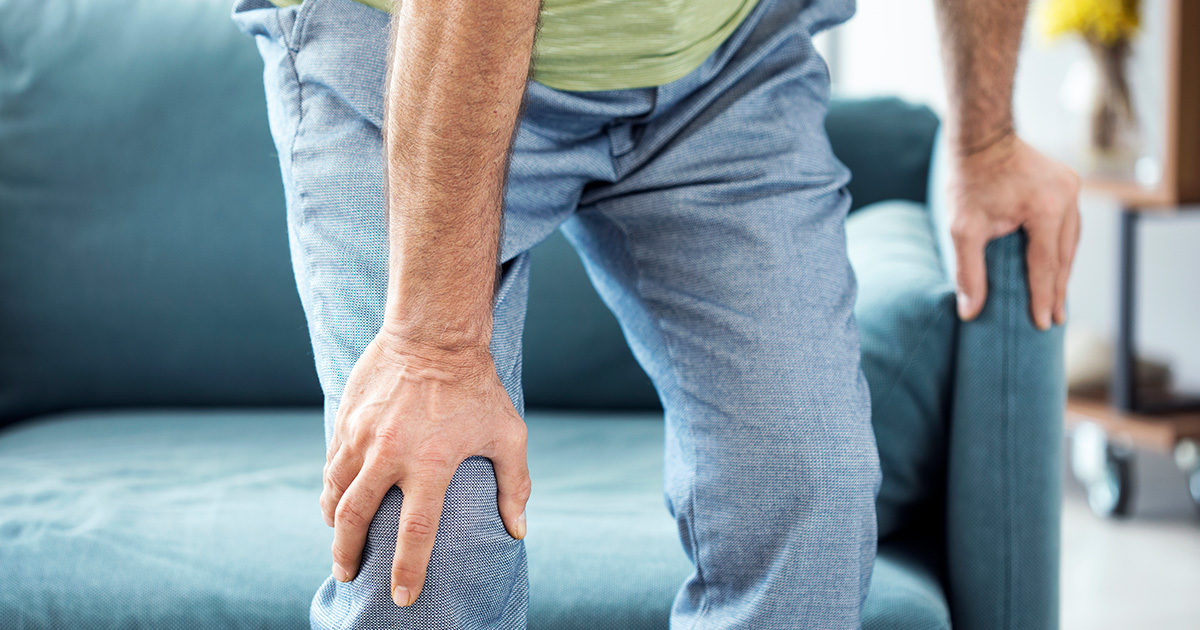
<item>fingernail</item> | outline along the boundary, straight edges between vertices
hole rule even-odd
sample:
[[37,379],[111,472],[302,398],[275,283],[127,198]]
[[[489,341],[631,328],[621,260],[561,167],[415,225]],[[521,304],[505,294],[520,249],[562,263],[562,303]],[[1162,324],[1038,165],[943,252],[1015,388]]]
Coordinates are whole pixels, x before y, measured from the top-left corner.
[[1051,315],[1048,310],[1043,312],[1038,316],[1038,320],[1037,324],[1039,329],[1043,331],[1049,330],[1051,326]]
[[411,604],[409,589],[403,586],[397,586],[393,592],[393,600],[397,606],[405,607]]
[[334,578],[340,582],[348,582],[352,579],[349,571],[348,571],[339,565],[334,564],[332,570]]
[[965,320],[968,318],[970,303],[969,299],[963,291],[956,292],[957,306],[959,317]]
[[525,537],[527,528],[526,521],[526,514],[523,512],[518,518],[515,527],[515,538],[522,539]]

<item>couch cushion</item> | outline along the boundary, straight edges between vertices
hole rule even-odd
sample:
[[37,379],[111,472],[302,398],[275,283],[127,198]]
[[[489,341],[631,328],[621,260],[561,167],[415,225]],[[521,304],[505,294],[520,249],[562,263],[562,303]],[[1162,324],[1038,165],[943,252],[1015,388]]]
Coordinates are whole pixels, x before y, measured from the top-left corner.
[[661,404],[648,377],[635,360],[614,317],[597,295],[577,254],[561,233],[556,232],[532,250],[529,301],[524,334],[523,381],[526,406],[532,408],[660,410]]
[[[0,592],[0,618],[24,628],[305,628],[309,600],[328,572],[330,531],[322,524],[317,507],[323,451],[320,411],[299,411],[211,411],[74,414],[29,421],[0,431],[0,560],[7,580]],[[597,415],[530,413],[530,463],[536,489],[529,508],[530,628],[561,630],[609,628],[664,630],[675,590],[689,570],[661,496],[662,425],[658,415]],[[946,628],[948,615],[942,592],[927,562],[893,545],[882,547],[867,605],[865,629]]]
[[305,325],[290,266],[279,168],[267,127],[260,59],[253,44],[229,21],[230,0],[122,3],[85,0],[6,0],[0,26],[0,295],[0,421],[55,409],[117,405],[268,404],[317,404],[320,400]]
[[938,520],[942,511],[925,509],[939,498],[944,479],[948,409],[957,322],[953,289],[941,265],[929,213],[923,205],[904,201],[875,203],[851,215],[847,222],[848,252],[858,280],[859,293],[855,311],[860,333],[864,370],[871,391],[872,417],[884,476],[877,504],[880,538],[885,538],[931,514]]
[[902,200],[925,202],[931,157],[939,122],[937,115],[926,106],[906,102],[896,97],[875,97],[862,99],[835,98],[826,119],[826,129],[836,156],[850,169],[853,178],[847,187],[852,196],[852,211],[883,200]]
[[[320,402],[307,335],[288,260],[282,189],[266,119],[260,59],[251,40],[236,30],[228,16],[231,0],[123,3],[95,0],[6,0],[0,30],[0,230],[0,376],[0,423],[35,413],[96,406],[304,404]],[[584,281],[581,267],[558,235],[537,254],[528,341],[531,356],[527,398],[531,406],[654,408],[658,399],[620,340],[618,327]],[[855,173],[849,186],[856,206],[881,198],[922,199],[935,117],[928,109],[892,99],[840,100],[832,107],[826,123],[835,152]]]

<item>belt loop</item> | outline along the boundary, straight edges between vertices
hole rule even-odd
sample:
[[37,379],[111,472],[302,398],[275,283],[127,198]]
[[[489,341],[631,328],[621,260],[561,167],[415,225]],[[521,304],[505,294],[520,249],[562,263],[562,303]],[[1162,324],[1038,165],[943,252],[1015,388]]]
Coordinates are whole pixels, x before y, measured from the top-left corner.
[[635,145],[634,130],[634,124],[623,122],[607,126],[607,134],[609,138],[611,147],[611,156],[616,157],[624,155],[633,149]]

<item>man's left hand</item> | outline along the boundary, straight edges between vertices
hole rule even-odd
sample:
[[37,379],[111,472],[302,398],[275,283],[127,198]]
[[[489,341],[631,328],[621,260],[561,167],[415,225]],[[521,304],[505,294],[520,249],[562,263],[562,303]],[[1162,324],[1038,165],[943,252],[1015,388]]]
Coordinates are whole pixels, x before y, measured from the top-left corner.
[[956,251],[958,310],[964,320],[974,319],[980,313],[986,300],[987,288],[984,248],[989,241],[1023,228],[1028,236],[1027,264],[1029,283],[1031,316],[1038,329],[1046,330],[1066,321],[1065,300],[1067,283],[1080,233],[1080,217],[1078,205],[1079,178],[1071,169],[1041,154],[1013,134],[1009,134],[983,148],[969,153],[957,152],[951,155],[948,197],[950,204],[950,229]]

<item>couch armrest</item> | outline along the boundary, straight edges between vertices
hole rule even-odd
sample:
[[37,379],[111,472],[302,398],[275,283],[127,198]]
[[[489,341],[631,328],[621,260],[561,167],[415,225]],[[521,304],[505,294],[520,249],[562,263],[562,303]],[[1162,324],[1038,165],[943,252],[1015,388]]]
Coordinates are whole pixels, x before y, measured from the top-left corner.
[[[1065,399],[1061,326],[1042,333],[1034,327],[1030,318],[1025,265],[1026,235],[1022,231],[989,243],[987,250],[988,297],[980,318],[959,325],[951,400],[947,458],[946,525],[947,590],[955,627],[971,630],[1032,630],[1057,628],[1058,619],[1062,428]],[[928,191],[942,254],[950,278],[954,278],[954,263],[945,214],[943,143],[938,142]]]

